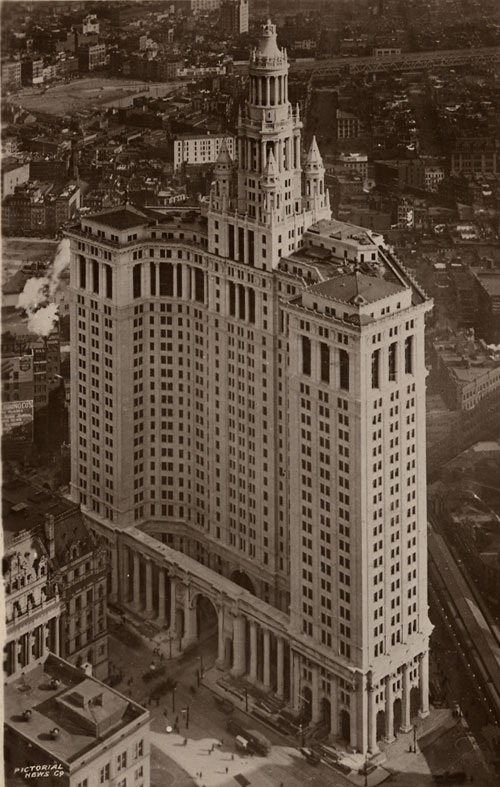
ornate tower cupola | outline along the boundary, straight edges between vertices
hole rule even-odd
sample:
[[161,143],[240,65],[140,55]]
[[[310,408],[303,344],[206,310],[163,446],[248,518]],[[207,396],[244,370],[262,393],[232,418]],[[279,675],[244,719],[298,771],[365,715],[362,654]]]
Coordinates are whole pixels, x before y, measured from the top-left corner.
[[226,211],[230,209],[231,191],[231,187],[234,165],[233,160],[228,150],[225,138],[222,143],[214,169],[214,180],[212,184],[210,195],[210,209],[218,211]]
[[305,199],[305,209],[314,213],[319,210],[329,206],[329,193],[325,192],[324,183],[324,175],[325,171],[321,155],[316,140],[315,136],[313,136],[310,147],[305,160],[304,165]]

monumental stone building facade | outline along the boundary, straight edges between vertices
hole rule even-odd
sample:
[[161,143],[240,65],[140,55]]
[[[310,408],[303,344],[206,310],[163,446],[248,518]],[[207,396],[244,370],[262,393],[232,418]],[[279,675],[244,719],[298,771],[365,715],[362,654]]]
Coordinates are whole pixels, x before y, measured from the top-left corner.
[[425,445],[424,318],[431,304],[376,233],[332,219],[321,157],[314,139],[301,163],[301,119],[287,99],[287,55],[277,46],[275,26],[268,22],[250,59],[249,95],[239,119],[236,164],[224,146],[220,151],[206,213],[138,210],[129,205],[85,219],[68,231],[72,247],[72,496],[85,513],[89,526],[107,541],[112,567],[111,600],[168,628],[181,649],[197,640],[209,607],[218,631],[218,666],[271,692],[311,726],[319,725],[360,752],[377,752],[377,739],[410,729],[412,713],[428,714],[428,640]]

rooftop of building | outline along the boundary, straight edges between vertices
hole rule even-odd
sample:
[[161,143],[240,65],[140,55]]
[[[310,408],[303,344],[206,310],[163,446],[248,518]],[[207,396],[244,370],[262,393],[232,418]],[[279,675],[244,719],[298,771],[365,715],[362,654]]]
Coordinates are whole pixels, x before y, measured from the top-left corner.
[[372,246],[376,246],[382,241],[382,235],[371,231],[359,226],[334,219],[322,219],[309,227],[306,232],[324,236],[341,241],[349,241],[361,245]]
[[497,298],[500,297],[500,270],[494,271],[480,270],[482,271],[472,271],[481,285],[491,297]]
[[136,209],[126,205],[126,206],[111,210],[91,217],[93,221],[113,229],[120,230],[125,230],[144,225],[148,220],[146,215]]
[[49,653],[46,661],[15,681],[6,685],[4,691],[4,723],[10,730],[38,748],[42,747],[52,758],[71,767],[72,762],[90,752],[96,747],[104,747],[108,738],[134,721],[147,721],[149,717],[148,711],[119,693],[60,658]]
[[406,290],[402,284],[389,281],[372,274],[371,275],[363,273],[355,269],[352,273],[342,273],[327,280],[314,285],[310,288],[310,292],[325,296],[339,302],[355,305],[362,305],[375,302]]
[[56,543],[56,551],[62,557],[67,542],[71,537],[83,540],[88,537],[77,505],[57,495],[46,489],[36,487],[25,480],[17,477],[4,481],[2,485],[2,520],[4,540],[6,545],[22,531],[36,528],[44,523],[46,515],[54,516],[55,522],[64,520],[65,524],[64,528],[55,527]]
[[459,384],[464,385],[475,381],[482,377],[489,371],[500,369],[500,352],[488,347],[482,339],[476,340],[472,329],[471,331],[451,334],[445,338],[439,338],[433,342],[434,350],[439,357],[441,364],[449,370]]

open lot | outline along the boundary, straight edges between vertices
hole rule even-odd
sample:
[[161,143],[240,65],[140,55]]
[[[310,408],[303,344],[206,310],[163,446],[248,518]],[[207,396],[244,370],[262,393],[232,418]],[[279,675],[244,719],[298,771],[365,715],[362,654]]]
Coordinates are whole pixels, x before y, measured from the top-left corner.
[[7,238],[3,237],[2,242],[1,253],[2,285],[14,275],[21,265],[27,262],[38,261],[50,261],[54,256],[57,247],[58,241],[44,239],[30,238]]
[[113,105],[120,106],[125,106],[131,103],[134,96],[143,94],[157,97],[166,95],[174,90],[180,85],[176,82],[168,83],[150,83],[129,79],[108,79],[96,77],[90,77],[52,86],[46,89],[34,88],[25,89],[11,99],[13,103],[18,104],[29,112],[48,114],[56,116],[71,115],[83,110]]

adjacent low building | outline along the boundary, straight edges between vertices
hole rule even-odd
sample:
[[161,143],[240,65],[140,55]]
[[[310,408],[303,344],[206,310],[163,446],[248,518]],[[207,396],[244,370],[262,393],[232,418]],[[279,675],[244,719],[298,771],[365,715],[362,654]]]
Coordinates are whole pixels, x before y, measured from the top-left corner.
[[46,787],[96,787],[104,785],[147,787],[150,781],[149,711],[52,653],[24,676],[19,676],[7,685],[4,695],[4,711],[5,725],[4,748],[6,784],[13,785],[33,775],[43,776]]
[[108,560],[103,543],[93,535],[85,525],[78,506],[44,489],[37,488],[16,477],[4,483],[2,490],[4,540],[5,544],[4,573],[7,630],[4,669],[6,680],[13,680],[24,670],[40,662],[50,650],[103,680],[108,675],[107,621],[106,617]]
[[185,134],[177,137],[174,142],[174,169],[177,170],[184,164],[190,165],[211,164],[215,164],[224,140],[228,151],[232,158],[235,152],[235,142],[234,137],[226,135],[195,135]]

